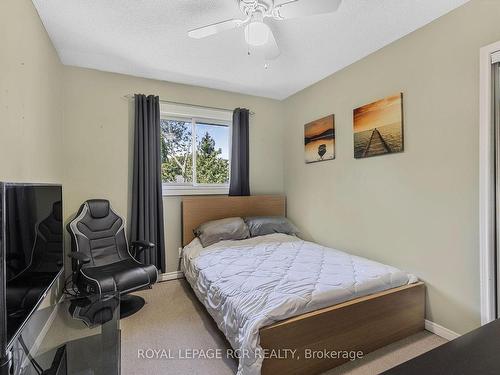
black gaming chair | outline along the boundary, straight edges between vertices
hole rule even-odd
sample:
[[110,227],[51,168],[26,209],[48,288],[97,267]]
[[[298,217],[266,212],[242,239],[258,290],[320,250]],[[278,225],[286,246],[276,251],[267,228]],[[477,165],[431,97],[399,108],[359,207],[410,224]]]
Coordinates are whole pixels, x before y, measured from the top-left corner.
[[133,314],[141,309],[145,303],[143,298],[127,294],[134,291],[152,286],[158,279],[158,271],[155,266],[142,264],[134,258],[142,251],[154,248],[154,244],[144,241],[133,242],[131,248],[133,257],[130,253],[125,233],[124,220],[111,209],[109,201],[96,199],[86,201],[80,208],[76,217],[68,224],[67,228],[71,236],[72,252],[69,256],[73,259],[73,268],[74,272],[73,281],[77,286],[79,291],[104,296],[108,293],[119,292],[120,296],[120,314],[122,318]]

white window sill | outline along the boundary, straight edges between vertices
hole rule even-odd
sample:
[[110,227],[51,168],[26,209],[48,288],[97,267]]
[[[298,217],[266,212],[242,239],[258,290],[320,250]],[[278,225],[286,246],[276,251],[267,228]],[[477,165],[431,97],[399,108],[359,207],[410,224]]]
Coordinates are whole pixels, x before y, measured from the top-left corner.
[[181,186],[178,187],[174,186],[163,186],[162,191],[162,196],[178,196],[201,195],[229,195],[229,186],[217,187],[195,187],[191,186],[187,187]]

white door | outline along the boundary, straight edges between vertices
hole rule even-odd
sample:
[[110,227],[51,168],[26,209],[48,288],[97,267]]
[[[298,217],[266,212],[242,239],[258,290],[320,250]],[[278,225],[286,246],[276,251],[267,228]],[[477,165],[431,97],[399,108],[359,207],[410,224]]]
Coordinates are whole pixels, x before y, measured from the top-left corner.
[[495,237],[495,291],[496,305],[495,317],[500,319],[500,62],[492,63],[492,95],[493,100],[492,107],[492,112],[494,123],[494,135],[495,143],[494,147],[495,151],[495,203],[495,226],[496,230]]

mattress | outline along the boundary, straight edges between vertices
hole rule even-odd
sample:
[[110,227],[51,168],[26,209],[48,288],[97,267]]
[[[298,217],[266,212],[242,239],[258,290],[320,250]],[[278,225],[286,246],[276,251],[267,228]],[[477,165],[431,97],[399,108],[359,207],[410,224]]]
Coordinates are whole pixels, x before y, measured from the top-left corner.
[[284,234],[272,234],[238,241],[222,241],[213,245],[203,248],[197,238],[182,250],[182,269],[197,297],[204,305],[232,346],[240,354],[238,370],[239,375],[259,375],[264,357],[259,342],[259,329],[281,320],[364,296],[419,281],[415,276],[386,265]]

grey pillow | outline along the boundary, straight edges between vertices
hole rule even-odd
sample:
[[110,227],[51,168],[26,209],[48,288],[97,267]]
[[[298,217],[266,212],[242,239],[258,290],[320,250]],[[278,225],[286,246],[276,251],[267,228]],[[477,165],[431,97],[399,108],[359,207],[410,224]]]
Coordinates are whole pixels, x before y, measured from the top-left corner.
[[289,235],[297,235],[299,231],[288,219],[284,217],[274,216],[268,217],[247,217],[244,219],[249,229],[251,237],[261,236],[276,233],[281,233]]
[[247,226],[243,219],[239,217],[234,217],[232,218],[228,218],[206,222],[194,230],[194,234],[198,237],[203,247],[209,246],[223,240],[241,240],[251,237]]

